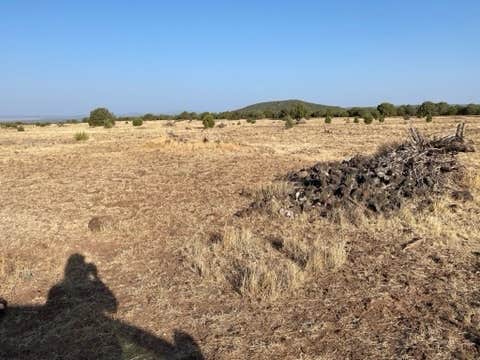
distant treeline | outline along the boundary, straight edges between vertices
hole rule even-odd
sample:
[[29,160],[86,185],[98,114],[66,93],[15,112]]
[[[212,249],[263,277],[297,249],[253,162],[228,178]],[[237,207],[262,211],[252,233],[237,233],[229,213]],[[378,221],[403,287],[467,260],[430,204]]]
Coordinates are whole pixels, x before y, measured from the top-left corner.
[[[141,117],[144,120],[201,120],[209,113],[216,119],[238,120],[243,119],[283,119],[290,117],[295,119],[302,118],[345,117],[356,117],[367,118],[371,117],[375,119],[386,117],[400,116],[405,118],[414,117],[466,115],[480,115],[480,104],[454,105],[443,102],[435,103],[427,101],[419,105],[402,105],[396,106],[389,103],[384,103],[380,104],[376,107],[363,107],[341,108],[334,107],[318,109],[311,111],[300,102],[297,104],[278,110],[242,110],[211,113],[207,112],[199,113],[186,111],[176,115],[156,114],[147,113]],[[117,117],[118,121],[130,121],[136,117]]]
[[[435,103],[428,101],[418,105],[396,105],[385,102],[380,104],[376,107],[357,107],[347,108],[319,105],[296,100],[288,100],[275,102],[255,104],[239,110],[222,112],[205,112],[201,113],[185,111],[177,115],[159,114],[148,113],[142,116],[123,116],[115,117],[111,114],[113,120],[129,122],[139,118],[145,121],[160,120],[201,120],[211,116],[215,119],[237,120],[244,119],[250,120],[265,119],[294,119],[309,118],[358,117],[366,120],[377,119],[381,121],[386,117],[400,116],[406,119],[413,117],[425,117],[463,115],[480,115],[480,104],[457,105],[444,102]],[[0,126],[5,128],[31,124],[31,122],[0,122]],[[56,122],[58,126],[69,123],[89,122],[90,117],[86,117],[80,120],[74,119]],[[50,122],[34,122],[35,126],[47,126],[53,124]]]

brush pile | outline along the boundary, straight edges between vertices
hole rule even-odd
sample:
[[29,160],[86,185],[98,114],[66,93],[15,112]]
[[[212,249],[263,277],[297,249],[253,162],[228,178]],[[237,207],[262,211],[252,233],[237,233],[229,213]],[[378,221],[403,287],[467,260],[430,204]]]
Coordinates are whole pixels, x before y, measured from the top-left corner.
[[427,196],[445,192],[448,185],[461,168],[455,157],[457,153],[474,151],[473,146],[464,140],[464,123],[458,125],[456,134],[440,138],[426,139],[415,128],[410,128],[410,137],[408,141],[396,146],[385,147],[372,156],[357,156],[341,162],[319,163],[309,168],[288,174],[287,179],[294,184],[294,191],[291,195],[294,204],[304,210],[315,208],[319,209],[320,213],[326,216],[332,209],[340,207],[363,206],[375,212],[387,212],[400,208],[402,203],[406,199],[418,196]]

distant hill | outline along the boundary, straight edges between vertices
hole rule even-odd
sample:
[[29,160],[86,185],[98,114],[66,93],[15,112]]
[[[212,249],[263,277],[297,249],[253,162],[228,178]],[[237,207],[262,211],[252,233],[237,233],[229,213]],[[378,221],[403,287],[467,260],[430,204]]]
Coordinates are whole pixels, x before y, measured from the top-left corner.
[[328,110],[331,112],[336,112],[346,110],[342,107],[325,105],[307,102],[300,100],[291,99],[293,100],[274,101],[266,102],[262,102],[247,106],[243,108],[236,110],[238,112],[245,113],[249,112],[262,111],[262,112],[269,111],[276,113],[282,110],[290,111],[297,105],[302,105],[310,112],[320,111],[324,112]]

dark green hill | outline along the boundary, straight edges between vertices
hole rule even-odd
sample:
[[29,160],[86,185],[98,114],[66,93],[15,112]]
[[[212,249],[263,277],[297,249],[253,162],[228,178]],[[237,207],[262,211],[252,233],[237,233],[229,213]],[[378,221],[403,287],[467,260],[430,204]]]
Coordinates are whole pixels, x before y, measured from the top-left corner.
[[346,109],[336,106],[331,106],[307,102],[300,100],[284,100],[282,101],[278,101],[262,102],[258,103],[236,110],[238,112],[242,113],[246,113],[260,111],[262,112],[269,111],[276,113],[280,112],[282,110],[290,111],[297,105],[303,105],[309,113],[318,112],[323,112],[330,111],[335,113]]

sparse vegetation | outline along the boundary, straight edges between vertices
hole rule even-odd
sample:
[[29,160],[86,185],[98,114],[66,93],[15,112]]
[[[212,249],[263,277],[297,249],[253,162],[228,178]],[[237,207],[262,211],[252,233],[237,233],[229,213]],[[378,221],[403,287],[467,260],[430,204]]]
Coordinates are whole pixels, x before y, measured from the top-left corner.
[[17,125],[19,126],[16,126],[17,131],[22,132],[26,131],[25,130],[25,128],[21,125]]
[[433,118],[431,114],[427,114],[425,119],[427,123],[429,123],[433,121]]
[[[190,333],[206,358],[298,358],[300,345],[306,359],[319,357],[356,358],[424,358],[478,358],[476,344],[467,337],[474,333],[478,281],[475,270],[480,239],[475,215],[480,211],[479,153],[462,153],[457,157],[459,170],[465,167],[466,180],[447,182],[452,189],[425,202],[411,195],[395,213],[383,215],[363,207],[373,192],[355,191],[345,212],[326,204],[339,199],[352,177],[339,175],[334,164],[349,160],[356,154],[364,154],[357,168],[377,152],[388,152],[407,140],[407,128],[401,114],[374,128],[345,123],[332,115],[332,125],[324,125],[325,116],[314,119],[292,131],[283,131],[284,121],[257,120],[257,126],[236,126],[221,119],[229,128],[202,131],[200,121],[175,123],[175,127],[165,127],[167,121],[151,122],[139,133],[130,125],[111,131],[72,124],[63,130],[57,126],[33,128],[25,124],[26,136],[13,134],[18,123],[0,131],[2,188],[6,200],[0,232],[5,239],[0,260],[1,295],[7,299],[18,318],[8,314],[0,320],[0,358],[8,351],[31,351],[27,356],[39,358],[65,343],[64,354],[85,354],[85,339],[105,349],[119,341],[129,349],[134,347],[116,330],[128,322],[148,329],[156,338],[168,333],[167,350],[183,344],[169,329],[182,328]],[[479,144],[479,117],[439,118],[427,126],[423,118],[412,123],[429,137],[450,135],[459,120],[467,121],[466,137]],[[379,182],[384,191],[375,194],[371,207],[393,199],[389,190],[403,181],[399,171],[387,173],[393,162],[382,158],[372,170],[370,183]],[[88,266],[65,272],[65,264],[74,249],[84,249]],[[316,199],[313,208],[307,207],[320,183],[337,184],[330,196]],[[86,278],[86,287],[77,287],[78,281],[61,281],[50,290],[50,284],[68,276]],[[305,194],[287,179],[292,172],[301,177]],[[73,139],[75,132],[88,131],[91,140],[80,144]],[[432,168],[447,170],[452,158],[444,154],[449,164],[431,162]],[[430,182],[431,177],[416,171],[419,183]],[[417,170],[428,152],[410,162]],[[132,350],[127,357],[142,357],[143,353]],[[69,295],[57,302],[54,294]],[[398,190],[408,195],[404,190],[411,177]],[[105,312],[115,309],[114,319]],[[111,303],[102,301],[114,293]],[[73,298],[76,306],[64,306]],[[143,286],[129,286],[133,280]],[[327,216],[319,215],[327,207]],[[35,186],[41,180],[41,191]]]
[[332,120],[330,116],[328,114],[325,118],[324,122],[326,123],[324,124],[331,124]]

